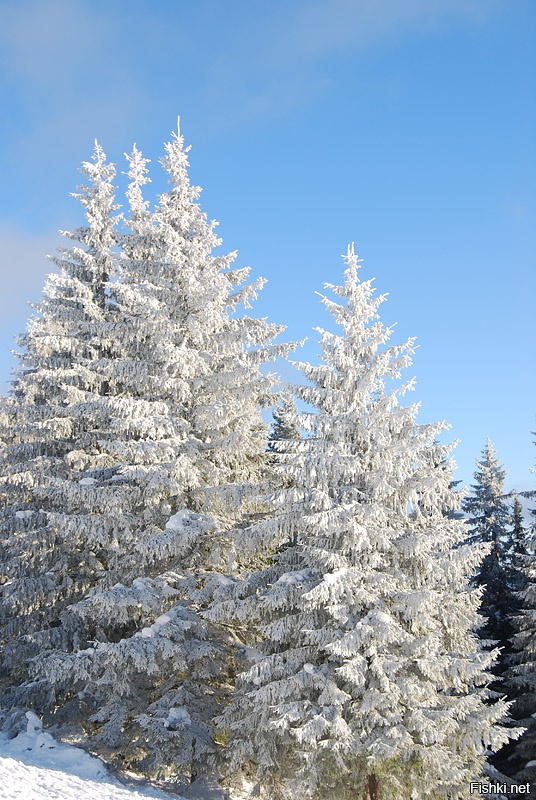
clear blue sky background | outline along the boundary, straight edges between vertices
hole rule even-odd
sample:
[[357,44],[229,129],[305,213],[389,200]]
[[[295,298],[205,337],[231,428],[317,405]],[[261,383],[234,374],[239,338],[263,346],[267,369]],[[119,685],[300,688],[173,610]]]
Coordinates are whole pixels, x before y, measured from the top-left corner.
[[325,281],[339,282],[343,267],[340,256],[352,240],[364,260],[363,277],[375,276],[378,290],[390,294],[382,309],[385,324],[397,322],[396,341],[415,334],[420,345],[411,373],[418,377],[414,399],[422,401],[419,421],[448,420],[452,437],[461,440],[456,452],[460,479],[470,484],[475,460],[489,435],[508,471],[508,488],[532,489],[535,479],[528,472],[535,462],[535,342],[536,3],[527,0],[160,0],[0,0],[1,183],[0,188],[0,383],[9,379],[14,334],[25,329],[29,300],[37,299],[50,266],[43,257],[61,243],[56,231],[82,224],[81,210],[69,194],[79,180],[78,165],[90,157],[95,136],[122,171],[122,155],[135,142],[151,160],[155,190],[165,188],[157,161],[180,113],[184,135],[191,144],[191,180],[205,188],[200,203],[209,216],[218,219],[225,249],[239,251],[238,262],[270,280],[255,311],[288,325],[287,338],[311,337],[300,357],[316,359],[315,325],[328,324],[316,294]]

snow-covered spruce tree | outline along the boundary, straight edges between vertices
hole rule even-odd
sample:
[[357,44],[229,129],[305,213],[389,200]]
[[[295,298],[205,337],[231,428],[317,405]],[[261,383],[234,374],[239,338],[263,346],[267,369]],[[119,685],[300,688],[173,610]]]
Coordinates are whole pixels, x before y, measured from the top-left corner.
[[477,573],[477,584],[483,587],[482,613],[488,619],[482,635],[497,641],[506,648],[511,631],[507,618],[513,611],[513,589],[509,581],[512,552],[511,513],[504,487],[506,472],[497,459],[492,442],[488,439],[480,457],[477,461],[477,469],[474,474],[475,483],[471,487],[471,493],[467,495],[463,502],[463,509],[467,515],[467,523],[469,527],[468,541],[486,543],[491,547]]
[[536,541],[533,535],[525,561],[524,573],[526,582],[521,594],[521,609],[513,619],[514,633],[512,637],[513,652],[510,658],[511,666],[507,674],[508,685],[513,691],[514,702],[512,710],[513,716],[517,723],[526,727],[525,733],[508,750],[508,760],[503,770],[520,782],[529,781],[536,790]]
[[[516,562],[518,569],[520,589],[520,606],[512,620],[514,632],[512,638],[513,652],[510,657],[510,668],[506,674],[508,690],[515,701],[512,708],[512,715],[516,721],[525,726],[526,730],[519,740],[511,744],[507,749],[507,760],[504,771],[520,782],[530,782],[533,792],[536,791],[536,531],[533,527],[531,532],[524,531],[519,500],[514,508],[514,540],[518,554]],[[523,494],[530,498],[536,497],[536,492],[530,491]],[[531,515],[536,515],[536,509],[531,508]]]
[[525,526],[523,512],[523,507],[518,494],[514,494],[512,509],[512,531],[511,536],[514,562],[518,558],[527,555],[528,532]]
[[[523,642],[526,637],[531,601],[530,580],[531,566],[534,556],[530,551],[534,547],[524,523],[523,508],[518,495],[514,494],[512,506],[511,529],[508,536],[512,547],[507,562],[503,567],[504,592],[509,604],[503,606],[503,614],[508,613],[508,617],[504,619],[501,632],[509,638],[501,653],[500,658],[494,670],[499,679],[491,686],[511,703],[510,713],[513,725],[522,725],[526,728],[531,728],[530,714],[536,709],[536,705],[528,714],[531,704],[530,693],[525,697],[524,680],[520,677],[524,670],[519,666],[525,656],[523,652]],[[490,758],[491,763],[504,775],[517,780],[517,774],[527,761],[525,744],[527,733],[521,739],[511,741]],[[528,615],[522,608],[528,601]],[[526,783],[527,778],[520,778],[521,782]]]
[[96,143],[92,162],[85,163],[81,170],[88,182],[75,196],[82,202],[88,224],[64,235],[73,241],[73,247],[62,249],[53,260],[61,271],[48,277],[41,302],[36,306],[37,314],[29,323],[27,333],[20,338],[21,362],[10,398],[2,398],[0,409],[1,447],[0,511],[0,640],[2,644],[1,666],[4,678],[12,674],[15,681],[24,679],[27,657],[61,642],[60,614],[69,602],[79,598],[104,570],[108,554],[101,548],[106,539],[95,530],[88,536],[66,522],[72,515],[79,516],[93,498],[91,514],[96,501],[87,470],[99,470],[101,463],[99,398],[107,391],[98,375],[89,368],[93,361],[106,357],[107,343],[104,329],[109,301],[109,278],[114,272],[114,169]]
[[235,570],[237,556],[225,531],[243,524],[262,509],[257,498],[264,491],[266,431],[258,411],[273,385],[273,377],[261,374],[260,366],[289,348],[271,344],[280,327],[235,312],[239,304],[249,307],[263,281],[246,285],[248,271],[229,268],[234,256],[214,256],[211,251],[220,243],[196,200],[200,191],[189,184],[187,151],[179,134],[167,146],[163,163],[172,183],[151,213],[142,195],[147,163],[137,149],[129,156],[129,230],[120,240],[122,250],[117,281],[109,287],[113,312],[109,322],[115,357],[94,362],[92,369],[106,377],[108,421],[100,436],[100,451],[107,457],[107,472],[90,473],[96,497],[104,481],[111,483],[121,499],[119,536],[111,518],[100,521],[110,554],[106,572],[84,599],[66,609],[61,618],[68,644],[33,660],[39,691],[51,686],[57,710],[53,721],[62,725],[78,720],[97,746],[124,765],[156,778],[188,779],[207,766],[214,748],[210,722],[230,686],[232,666],[228,629],[202,621],[197,613],[211,593],[206,581],[218,583],[217,573]]
[[396,387],[402,369],[411,363],[412,339],[400,346],[387,344],[392,332],[377,317],[384,296],[374,296],[372,282],[358,279],[358,261],[352,246],[347,253],[344,285],[326,285],[339,299],[322,299],[343,333],[321,331],[322,365],[299,365],[310,384],[297,388],[297,396],[315,409],[300,415],[300,426],[308,431],[306,439],[286,442],[283,468],[290,481],[275,496],[276,516],[243,532],[240,545],[254,548],[271,536],[275,546],[295,542],[281,550],[270,567],[221,589],[207,615],[243,623],[256,620],[261,641],[248,670],[238,677],[235,697],[218,721],[227,743],[229,782],[252,778],[261,797],[362,798],[372,800],[469,797],[469,781],[480,774],[486,753],[505,742],[505,732],[496,724],[506,712],[502,700],[489,705],[485,684],[493,655],[481,651],[473,629],[478,625],[479,590],[469,588],[469,579],[481,557],[482,546],[464,544],[465,524],[445,513],[459,502],[450,485],[453,470],[444,468],[449,449],[434,442],[444,424],[417,425],[417,405],[406,407],[398,401],[413,382]]
[[268,437],[268,450],[272,453],[278,453],[281,448],[284,448],[284,443],[288,440],[297,440],[302,439],[297,420],[297,409],[294,399],[288,390],[280,392],[280,398],[273,412],[273,417],[271,426]]

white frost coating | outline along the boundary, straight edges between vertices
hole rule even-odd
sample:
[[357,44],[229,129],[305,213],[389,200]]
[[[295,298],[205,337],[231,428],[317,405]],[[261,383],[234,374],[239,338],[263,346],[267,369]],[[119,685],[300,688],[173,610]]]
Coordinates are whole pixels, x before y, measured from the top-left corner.
[[280,576],[277,581],[275,585],[296,585],[301,583],[307,580],[309,570],[300,570],[298,571],[293,571],[287,572]]
[[[298,428],[308,432],[306,439],[279,442],[273,459],[283,480],[271,519],[249,527],[247,534],[264,542],[267,530],[282,546],[272,565],[255,573],[233,593],[224,609],[232,620],[257,619],[264,655],[239,677],[236,694],[222,715],[221,725],[232,733],[227,746],[233,769],[256,762],[260,789],[264,767],[273,771],[284,798],[320,796],[340,779],[341,796],[363,797],[370,774],[379,774],[382,797],[423,797],[423,774],[430,792],[445,798],[465,795],[470,780],[480,773],[489,748],[497,749],[509,736],[498,724],[506,711],[503,700],[489,704],[485,686],[494,655],[480,650],[472,631],[478,626],[479,597],[470,591],[470,580],[481,556],[478,548],[458,547],[466,538],[465,523],[454,515],[460,501],[451,486],[450,446],[436,443],[443,424],[419,425],[416,421],[418,407],[399,401],[413,383],[399,384],[401,370],[410,365],[415,341],[390,345],[391,331],[379,321],[378,309],[384,298],[375,296],[372,281],[360,281],[358,260],[352,248],[348,250],[343,286],[328,286],[332,293],[322,301],[337,323],[337,334],[319,328],[322,356],[320,365],[299,364],[307,382],[294,393],[313,410],[297,415]],[[289,753],[288,768],[278,754]],[[273,766],[267,753],[275,753]]]
[[171,530],[178,531],[182,529],[185,524],[187,524],[192,516],[192,512],[187,509],[182,509],[169,518],[166,524],[166,529]]
[[335,583],[346,575],[348,571],[346,568],[335,570],[331,573],[324,575],[323,579],[327,584],[331,584]]
[[150,626],[144,628],[140,631],[134,635],[137,636],[146,638],[151,637],[157,635],[162,627],[167,624],[171,621],[171,617],[167,614],[163,614],[155,620],[155,622]]
[[[188,180],[188,149],[179,133],[166,144],[162,164],[171,184],[152,204],[144,199],[148,162],[135,147],[128,159],[127,208],[120,215],[114,196],[115,170],[97,143],[92,159],[83,165],[84,182],[75,194],[86,215],[83,226],[65,235],[66,245],[53,260],[60,271],[47,279],[42,302],[21,341],[22,362],[17,381],[17,397],[0,400],[0,429],[11,493],[0,523],[5,582],[0,600],[0,641],[8,640],[2,663],[17,675],[23,658],[43,678],[34,704],[46,706],[51,693],[72,709],[67,693],[86,692],[92,699],[91,710],[80,704],[64,727],[80,724],[94,744],[121,758],[121,766],[144,763],[155,777],[163,762],[185,777],[192,773],[191,759],[206,763],[214,753],[209,721],[221,710],[231,688],[221,677],[228,670],[230,642],[228,629],[209,627],[201,616],[217,587],[211,575],[220,572],[236,575],[239,564],[231,531],[263,513],[266,482],[266,429],[260,412],[277,381],[265,366],[291,348],[273,343],[282,327],[248,314],[264,280],[249,281],[249,268],[234,269],[235,253],[222,254],[214,226],[198,205],[200,190]],[[167,732],[161,722],[169,708],[187,706],[194,732]],[[11,535],[22,527],[20,513],[31,508],[43,508],[24,524],[24,536]],[[94,634],[97,642],[94,652],[78,652]],[[173,623],[165,623],[163,613],[171,613]],[[68,715],[58,708],[58,721]]]
[[168,728],[176,727],[177,725],[188,726],[192,723],[190,715],[185,707],[172,707],[169,711],[168,717],[164,722],[164,726]]

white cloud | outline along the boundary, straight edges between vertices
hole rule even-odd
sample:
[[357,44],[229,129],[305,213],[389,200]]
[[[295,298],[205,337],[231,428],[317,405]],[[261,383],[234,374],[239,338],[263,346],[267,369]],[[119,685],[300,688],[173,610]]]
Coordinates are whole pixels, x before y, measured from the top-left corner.
[[244,121],[280,118],[331,86],[330,70],[325,65],[326,59],[341,54],[355,53],[415,34],[426,36],[444,27],[478,25],[490,17],[506,0],[410,0],[303,0],[296,3],[273,2],[270,7],[258,6],[248,19],[248,28],[239,27],[232,39],[212,51],[201,80],[202,95],[207,111],[218,127],[239,127]]
[[90,13],[85,3],[75,0],[27,0],[0,8],[1,35],[10,57],[9,70],[23,79],[36,85],[50,88],[51,84],[66,87],[89,58],[99,59],[109,38],[109,32],[98,16]]
[[59,236],[35,236],[22,231],[4,221],[0,226],[0,284],[2,288],[0,295],[0,316],[3,332],[10,330],[13,336],[24,328],[24,321],[31,312],[27,302],[39,299],[45,276],[54,270],[54,266],[46,258],[46,254],[54,252],[56,247],[61,243]]
[[[111,13],[95,10],[87,0],[24,0],[16,4],[0,6],[0,43],[3,52],[4,81],[14,87],[17,106],[25,127],[17,126],[9,145],[12,158],[19,160],[21,170],[25,170],[29,162],[39,175],[46,174],[50,163],[59,157],[77,163],[95,138],[127,137],[129,142],[136,117],[142,110],[145,98],[129,67],[128,58],[122,56],[117,37],[118,19]],[[42,158],[34,157],[37,150]]]
[[377,0],[373,2],[366,0],[317,0],[301,6],[296,15],[294,28],[290,32],[298,52],[309,58],[317,58],[342,49],[353,49],[374,44],[384,37],[401,37],[412,31],[427,32],[445,24],[477,23],[488,17],[503,0],[489,0],[485,3],[480,0]]
[[45,277],[55,268],[46,258],[47,253],[53,253],[61,241],[59,236],[34,236],[17,228],[12,224],[3,221],[0,226],[0,394],[7,392],[10,387],[6,383],[11,369],[16,365],[9,352],[16,347],[14,338],[25,330],[27,320],[33,312],[28,303],[39,300]]
[[325,89],[329,82],[321,66],[325,57],[342,51],[353,52],[386,38],[401,37],[413,31],[427,31],[451,22],[467,24],[490,15],[503,0],[346,0],[302,0],[293,4],[276,0],[269,4],[221,4],[200,0],[195,4],[156,4],[152,7],[140,0],[117,0],[110,4],[85,0],[25,0],[0,8],[0,41],[7,56],[6,74],[11,77],[29,122],[26,136],[14,145],[22,153],[38,141],[54,153],[59,140],[67,151],[63,156],[78,160],[95,134],[105,142],[131,139],[138,121],[147,116],[172,117],[193,107],[194,113],[210,122],[211,130],[240,126],[243,121],[282,116]]

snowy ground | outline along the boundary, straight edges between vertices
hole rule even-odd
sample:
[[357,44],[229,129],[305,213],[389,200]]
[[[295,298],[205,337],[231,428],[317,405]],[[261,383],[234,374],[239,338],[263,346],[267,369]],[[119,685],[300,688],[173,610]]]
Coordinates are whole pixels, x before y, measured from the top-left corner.
[[[134,800],[148,798],[155,800],[189,800],[148,787],[127,787],[110,776],[102,762],[78,748],[56,742],[49,733],[43,732],[40,721],[32,712],[28,712],[27,730],[13,739],[0,738],[0,800]],[[221,791],[204,786],[189,794],[189,798],[195,797],[201,800],[216,800],[222,796]]]

